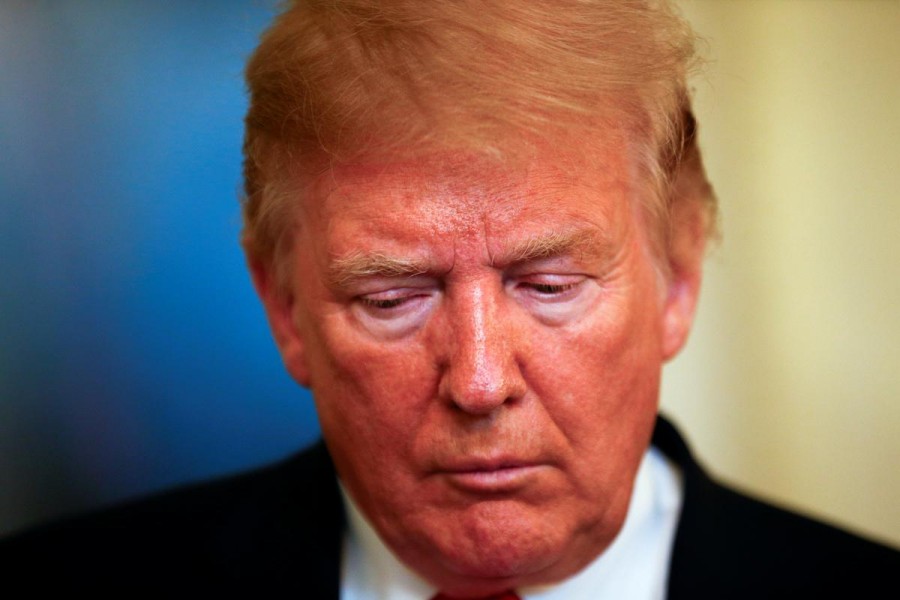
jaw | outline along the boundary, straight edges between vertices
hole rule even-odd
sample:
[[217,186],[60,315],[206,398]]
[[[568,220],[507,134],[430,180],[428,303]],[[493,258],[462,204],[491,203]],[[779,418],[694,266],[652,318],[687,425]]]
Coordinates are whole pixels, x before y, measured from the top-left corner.
[[[552,506],[529,504],[513,498],[474,501],[467,506],[453,510],[440,508],[423,510],[397,518],[376,518],[373,522],[383,540],[404,563],[447,594],[463,597],[488,595],[519,587],[552,584],[572,576],[591,562],[611,544],[623,525],[628,506],[630,488],[606,510],[591,522],[581,522]],[[561,512],[565,518],[555,516]]]

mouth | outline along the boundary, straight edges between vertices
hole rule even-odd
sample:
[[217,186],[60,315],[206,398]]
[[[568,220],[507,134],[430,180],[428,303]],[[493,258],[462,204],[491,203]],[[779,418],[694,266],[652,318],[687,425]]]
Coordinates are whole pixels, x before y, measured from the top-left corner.
[[447,480],[450,485],[464,492],[480,494],[505,494],[512,493],[524,488],[536,478],[547,466],[542,464],[529,462],[510,460],[501,460],[464,463],[441,470],[437,473]]

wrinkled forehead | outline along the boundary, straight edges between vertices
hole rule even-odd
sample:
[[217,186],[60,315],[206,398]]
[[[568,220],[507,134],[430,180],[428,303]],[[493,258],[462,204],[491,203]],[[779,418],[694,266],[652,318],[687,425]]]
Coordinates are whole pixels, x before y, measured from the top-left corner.
[[[347,209],[347,196],[376,200],[371,208],[357,201],[353,211],[381,210],[389,196],[395,209],[413,211],[423,199],[452,198],[457,206],[468,201],[472,214],[483,210],[485,203],[501,201],[506,205],[527,208],[530,199],[551,197],[576,191],[589,196],[594,191],[622,188],[628,198],[640,195],[642,187],[636,179],[632,148],[627,137],[617,130],[602,136],[568,136],[553,140],[530,141],[516,145],[508,144],[502,151],[462,149],[430,150],[417,155],[372,152],[349,161],[323,163],[318,172],[306,177],[303,211],[321,216],[335,217],[330,211]],[[441,203],[430,202],[438,210]]]
[[604,253],[611,240],[621,239],[636,221],[628,156],[613,145],[589,159],[583,154],[545,148],[533,153],[528,159],[504,160],[494,156],[446,152],[391,163],[377,157],[350,164],[335,165],[313,182],[298,220],[300,252],[313,250],[321,263],[367,260],[367,264],[391,256],[405,261],[428,256],[429,264],[449,266],[457,256],[478,256],[492,264],[525,256],[541,256],[586,251]]

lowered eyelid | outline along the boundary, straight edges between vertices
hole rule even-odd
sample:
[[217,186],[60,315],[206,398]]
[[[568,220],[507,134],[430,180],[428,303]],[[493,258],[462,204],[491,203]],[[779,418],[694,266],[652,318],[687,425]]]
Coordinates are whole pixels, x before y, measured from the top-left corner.
[[436,289],[439,285],[431,277],[410,275],[406,277],[384,277],[375,276],[371,277],[349,278],[340,287],[342,294],[349,298],[364,297],[415,295],[420,295],[426,291]]

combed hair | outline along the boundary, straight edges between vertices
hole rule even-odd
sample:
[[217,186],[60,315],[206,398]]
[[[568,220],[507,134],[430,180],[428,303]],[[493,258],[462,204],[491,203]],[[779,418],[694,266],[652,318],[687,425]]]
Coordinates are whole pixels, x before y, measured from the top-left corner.
[[646,178],[650,192],[642,200],[651,220],[659,223],[658,250],[664,253],[673,202],[702,202],[708,231],[714,229],[716,204],[701,163],[685,79],[695,63],[693,33],[667,2],[650,0],[557,0],[545,2],[518,0],[295,0],[289,3],[262,38],[246,69],[250,98],[244,146],[244,247],[252,259],[271,263],[290,241],[292,210],[302,193],[291,180],[364,155],[408,157],[428,151],[459,150],[500,157],[516,153],[516,140],[551,141],[578,134],[603,137],[605,125],[622,128],[631,140],[640,177]]

